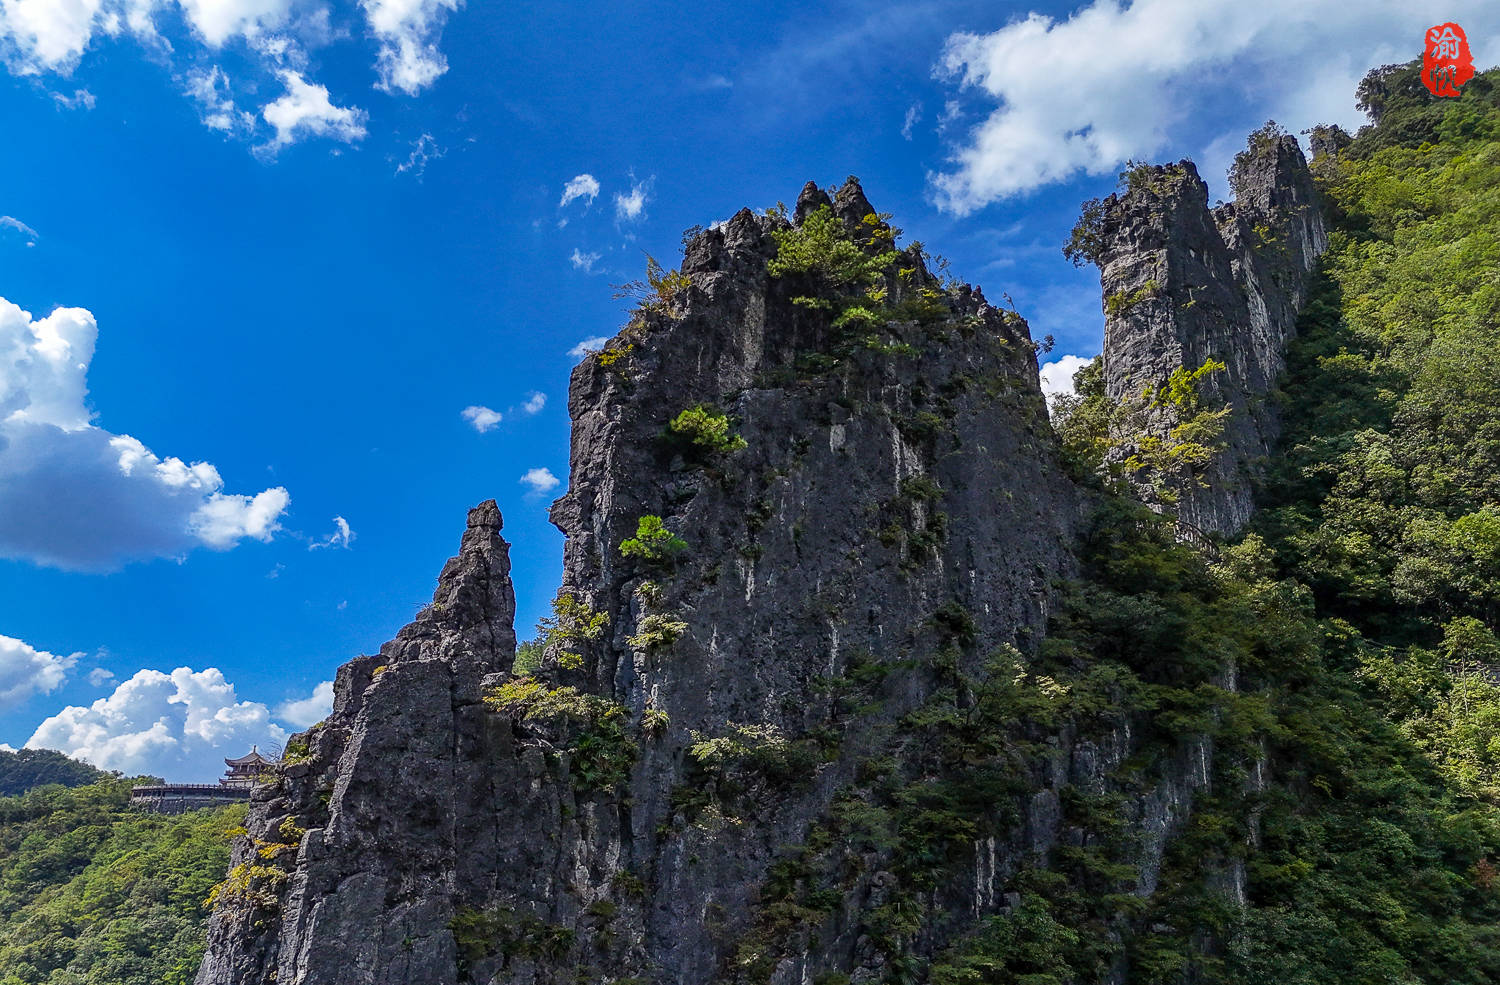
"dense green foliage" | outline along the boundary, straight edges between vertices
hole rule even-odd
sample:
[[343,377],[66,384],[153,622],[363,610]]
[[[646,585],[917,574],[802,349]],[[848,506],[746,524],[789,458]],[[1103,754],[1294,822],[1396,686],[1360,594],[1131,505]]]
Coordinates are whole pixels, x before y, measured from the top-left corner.
[[637,754],[637,744],[629,729],[629,714],[622,705],[572,687],[552,687],[532,677],[517,677],[486,691],[483,700],[490,710],[511,715],[527,724],[546,741],[544,747],[551,752],[562,750],[568,753],[568,770],[581,791],[611,790],[626,781]]
[[901,231],[888,225],[889,214],[867,213],[852,230],[825,204],[806,216],[800,225],[772,230],[778,246],[777,255],[768,264],[768,271],[774,278],[788,278],[809,293],[793,295],[792,304],[827,314],[836,336],[845,344],[854,343],[885,354],[912,355],[916,351],[908,343],[886,339],[882,331],[893,323],[908,321],[928,324],[946,319],[951,313],[941,290],[918,275],[927,257],[917,243],[900,252],[895,247]]
[[1322,610],[1347,622],[1361,643],[1348,651],[1349,668],[1380,693],[1398,729],[1432,758],[1451,785],[1492,802],[1500,792],[1500,746],[1494,740],[1500,695],[1491,683],[1500,664],[1495,631],[1500,625],[1500,280],[1500,114],[1493,72],[1474,77],[1459,100],[1433,100],[1407,65],[1373,72],[1360,92],[1380,116],[1380,127],[1360,133],[1324,187],[1338,219],[1324,271],[1289,358],[1287,451],[1263,493],[1262,531],[1275,546],[1284,569],[1312,587]]
[[171,817],[135,812],[128,807],[130,780],[109,779],[80,787],[42,786],[20,797],[0,798],[0,983],[11,985],[185,985],[192,981],[203,950],[207,898],[230,861],[227,833],[242,822],[245,808],[238,805]]
[[682,411],[668,425],[668,433],[700,456],[726,455],[743,449],[747,446],[744,438],[732,432],[729,419],[724,415],[700,404]]
[[571,670],[583,667],[583,655],[576,650],[598,641],[602,636],[609,622],[608,614],[594,610],[570,593],[560,593],[552,602],[552,615],[539,619],[536,639],[518,647],[515,672],[525,674],[534,671],[545,653],[555,650],[557,662],[562,668]]
[[20,795],[35,787],[51,784],[73,787],[94,783],[107,778],[108,774],[53,750],[22,749],[14,752],[0,750],[0,798]]
[[[1380,123],[1313,168],[1331,207],[1333,239],[1291,352],[1283,391],[1284,447],[1262,487],[1255,531],[1213,565],[1112,507],[1082,580],[1053,624],[1042,666],[1056,688],[1077,695],[1079,670],[1109,675],[1118,689],[1109,714],[1134,708],[1148,731],[1131,768],[1163,762],[1186,740],[1207,735],[1214,747],[1210,794],[1198,796],[1192,823],[1167,851],[1160,884],[1147,903],[1089,909],[1129,868],[1117,868],[1107,812],[1092,804],[1086,814],[1104,852],[1081,870],[1063,863],[1015,881],[1023,904],[958,944],[933,971],[934,980],[981,981],[986,969],[1005,968],[998,980],[1092,980],[1110,937],[1125,941],[1135,981],[1364,982],[1492,982],[1500,978],[1500,905],[1494,860],[1500,849],[1500,640],[1500,281],[1500,118],[1492,75],[1478,77],[1460,101],[1428,97],[1411,65],[1372,72],[1360,95]],[[1114,415],[1097,362],[1077,375],[1078,391],[1061,406],[1060,434],[1072,466],[1088,470],[1105,462]],[[1243,906],[1226,893],[1226,874],[1241,865],[1246,876]],[[1231,666],[1239,677],[1233,694],[1221,682]]]
[[621,541],[620,552],[623,556],[638,559],[649,564],[661,564],[669,562],[688,548],[686,541],[667,528],[660,516],[646,515],[639,518],[635,536]]

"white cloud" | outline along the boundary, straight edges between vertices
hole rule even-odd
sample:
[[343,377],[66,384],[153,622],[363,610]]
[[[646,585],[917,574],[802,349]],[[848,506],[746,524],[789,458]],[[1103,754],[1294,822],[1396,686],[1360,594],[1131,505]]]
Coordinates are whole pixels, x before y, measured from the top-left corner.
[[539,392],[532,392],[522,406],[522,411],[528,415],[534,415],[538,413],[545,407],[547,400],[546,394]]
[[463,419],[469,422],[477,432],[482,433],[488,432],[500,423],[503,417],[500,413],[482,405],[471,405],[460,412]]
[[254,115],[248,111],[239,109],[235,103],[228,78],[221,68],[215,65],[207,69],[195,69],[186,76],[184,92],[198,105],[201,121],[210,128],[229,134],[249,134],[257,124]]
[[363,109],[333,106],[327,87],[307,82],[299,72],[284,69],[279,75],[287,90],[284,95],[263,108],[261,116],[277,131],[269,147],[273,151],[309,136],[325,137],[347,143],[357,142],[365,137],[367,115]]
[[360,0],[372,33],[378,39],[380,46],[377,58],[378,89],[391,93],[398,90],[409,95],[416,95],[447,71],[447,63],[437,44],[449,13],[458,9],[462,0]]
[[335,530],[320,541],[315,541],[309,544],[309,550],[334,547],[348,549],[355,535],[346,519],[340,515],[333,518]]
[[[154,23],[155,15],[162,9],[175,6],[198,39],[211,48],[219,48],[236,37],[260,43],[272,32],[293,25],[294,0],[59,0],[3,0],[0,4],[0,55],[11,71],[18,75],[70,74],[92,42],[101,36],[112,37],[127,34],[165,49]],[[327,7],[310,2],[302,20],[313,25],[327,20]]]
[[68,2],[53,0],[5,0],[0,5],[0,52],[11,71],[19,75],[34,75],[46,71],[70,72],[99,27],[102,0],[72,0]]
[[[1369,67],[1418,56],[1432,13],[1420,5],[1388,0],[1342,5],[1310,4],[1297,0],[1138,0],[1126,7],[1109,0],[1096,0],[1061,22],[1035,12],[990,34],[956,33],[948,38],[938,72],[995,107],[954,152],[952,171],[931,177],[938,205],[959,215],[1048,183],[1113,172],[1125,159],[1151,157],[1168,146],[1184,121],[1223,103],[1227,91],[1253,114],[1237,130],[1274,117],[1294,131],[1322,121],[1358,125],[1352,92]],[[1486,0],[1457,0],[1442,16],[1463,22],[1471,38],[1495,38],[1500,27],[1500,8]],[[1491,64],[1500,52],[1500,41],[1489,41],[1490,52],[1476,43],[1476,63]]]
[[50,693],[62,684],[68,672],[83,654],[79,652],[67,655],[59,655],[38,649],[18,639],[0,634],[0,710],[7,710],[32,695]]
[[603,350],[609,341],[609,337],[592,337],[580,341],[568,351],[568,355],[576,359],[582,358],[590,353]]
[[916,123],[921,120],[922,112],[920,104],[913,104],[906,112],[900,132],[903,138],[908,141],[913,140],[913,129]]
[[1091,362],[1092,358],[1073,355],[1065,355],[1056,360],[1045,363],[1040,368],[1040,379],[1042,392],[1050,399],[1054,395],[1073,393],[1073,376],[1077,371]]
[[570,202],[579,198],[586,198],[586,205],[591,204],[600,192],[600,184],[592,174],[583,173],[566,182],[558,208],[564,207]]
[[[169,66],[181,91],[197,105],[204,125],[241,139],[271,136],[254,148],[264,156],[299,139],[321,137],[351,144],[365,137],[367,118],[362,108],[335,105],[327,88],[306,77],[311,52],[348,36],[343,26],[334,24],[331,0],[0,0],[0,64],[18,76],[54,76],[54,84],[71,74],[87,51],[105,41],[134,39],[152,60]],[[431,82],[445,67],[435,44],[448,13],[462,0],[361,0],[377,45],[382,88],[414,92]],[[92,109],[96,99],[89,90],[58,85],[47,93],[61,107]],[[185,24],[188,33],[175,32],[170,43],[156,28],[159,15],[167,25]],[[222,55],[237,63],[233,82],[219,63]],[[285,92],[272,102],[278,81]]]
[[223,493],[223,480],[213,464],[158,456],[135,437],[115,434],[94,425],[86,403],[86,378],[98,331],[93,315],[81,308],[60,308],[41,320],[0,297],[0,556],[77,570],[111,569],[130,559],[180,556],[201,545],[226,550],[245,538],[270,541],[289,502],[288,491],[278,486],[251,496]]
[[269,710],[264,703],[239,700],[234,687],[216,667],[196,672],[183,666],[167,674],[145,669],[118,685],[110,696],[98,699],[88,707],[70,706],[43,722],[27,742],[26,747],[55,749],[101,768],[133,774],[154,774],[178,782],[209,782],[224,773],[223,759],[242,755],[254,745],[280,744],[287,737],[284,729],[272,722]]
[[412,144],[412,150],[407,160],[396,168],[396,174],[411,173],[420,180],[429,162],[444,156],[446,152],[437,145],[434,137],[430,134],[424,133]]
[[39,239],[39,235],[36,230],[20,220],[7,215],[0,215],[0,230],[9,229],[19,234],[25,241],[27,246],[34,246]]
[[52,97],[55,102],[64,109],[76,109],[93,110],[96,105],[96,98],[93,93],[86,89],[77,89],[70,95],[60,92],[53,92]]
[[632,179],[632,186],[629,193],[615,193],[614,202],[617,219],[634,221],[643,217],[646,203],[650,200],[650,188],[654,179],[650,178],[638,183]]
[[100,687],[114,680],[116,676],[113,672],[105,668],[98,667],[91,670],[87,677],[89,684],[96,687]]
[[257,38],[286,24],[292,15],[292,0],[177,0],[186,19],[203,41],[213,47],[221,46],[234,37]]
[[299,729],[304,729],[326,718],[332,710],[334,698],[333,681],[325,681],[317,684],[309,698],[283,701],[275,710],[275,717]]
[[595,263],[601,259],[601,254],[591,252],[586,254],[582,253],[579,248],[575,248],[572,253],[570,260],[575,269],[580,269],[586,272],[591,272]]
[[8,752],[13,753],[17,751],[15,748],[6,743],[0,743],[0,752]]
[[531,493],[541,494],[553,490],[560,484],[560,480],[545,467],[529,469],[519,480],[521,484],[526,485]]

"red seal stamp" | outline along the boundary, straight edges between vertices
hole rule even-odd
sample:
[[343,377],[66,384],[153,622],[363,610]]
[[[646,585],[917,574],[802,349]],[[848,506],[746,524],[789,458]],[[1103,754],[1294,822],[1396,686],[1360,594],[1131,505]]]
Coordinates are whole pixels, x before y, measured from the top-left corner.
[[1460,89],[1475,73],[1472,57],[1465,33],[1458,24],[1450,22],[1430,28],[1426,33],[1421,77],[1428,90],[1438,97],[1456,97],[1460,95]]

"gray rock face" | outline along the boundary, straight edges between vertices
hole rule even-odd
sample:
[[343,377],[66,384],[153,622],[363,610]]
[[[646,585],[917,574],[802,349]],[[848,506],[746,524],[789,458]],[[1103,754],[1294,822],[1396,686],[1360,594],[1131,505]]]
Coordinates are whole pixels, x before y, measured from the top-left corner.
[[[1198,479],[1184,484],[1178,506],[1179,518],[1206,531],[1232,534],[1242,529],[1252,512],[1251,485],[1259,464],[1281,432],[1278,416],[1268,397],[1284,367],[1284,354],[1305,296],[1307,276],[1328,241],[1312,178],[1294,137],[1254,138],[1230,179],[1236,202],[1209,209],[1206,188],[1190,161],[1137,171],[1128,192],[1105,199],[1104,250],[1099,260],[1106,315],[1104,354],[1108,394],[1117,400],[1139,395],[1145,387],[1161,384],[1176,367],[1196,368],[1211,358],[1224,362],[1228,370],[1211,378],[1204,395],[1231,407],[1224,438],[1228,447]],[[1162,416],[1154,423],[1162,434],[1175,422]]]
[[[602,733],[545,723],[517,708],[486,709],[481,690],[505,684],[514,648],[508,562],[493,502],[473,510],[460,554],[444,570],[433,604],[379,653],[340,669],[335,712],[324,725],[296,738],[279,782],[258,792],[230,881],[216,911],[199,985],[574,981],[581,968],[600,977],[703,984],[724,974],[778,850],[803,838],[880,734],[937,686],[930,669],[904,674],[885,706],[850,728],[850,713],[821,686],[858,663],[920,661],[937,649],[945,607],[973,619],[965,661],[1005,643],[1031,649],[1045,628],[1051,582],[1071,571],[1071,530],[1083,508],[1058,466],[1025,322],[966,287],[942,289],[914,250],[900,254],[891,271],[892,303],[913,302],[912,314],[869,333],[837,333],[826,316],[792,300],[816,289],[807,274],[773,278],[766,268],[788,219],[745,212],[690,242],[674,293],[650,300],[608,347],[575,369],[569,399],[574,424],[570,489],[552,511],[566,538],[563,592],[609,618],[600,640],[552,647],[539,676],[546,687],[621,713],[633,760],[622,784],[590,782],[591,745]],[[703,789],[688,747],[701,740],[749,735],[823,745],[802,775],[733,798]],[[884,248],[865,193],[852,180],[829,195],[811,185],[797,205],[799,218],[827,205],[872,255]],[[698,404],[726,412],[744,448],[710,454],[669,436],[668,422]],[[659,516],[688,548],[665,565],[621,554],[644,515]],[[870,957],[849,926],[804,960],[832,968]],[[1055,828],[1056,794],[1038,799],[1036,840]],[[675,640],[649,639],[662,622],[680,624]],[[987,850],[991,884],[1006,863]],[[992,884],[975,913],[998,907]]]
[[459,554],[444,567],[432,603],[375,656],[360,657],[340,668],[335,684],[335,708],[324,724],[292,739],[278,781],[256,788],[247,835],[235,845],[231,875],[210,928],[210,947],[197,979],[203,983],[255,982],[386,983],[452,981],[456,945],[447,928],[457,896],[490,891],[499,825],[515,804],[514,777],[494,769],[496,725],[479,701],[484,675],[511,665],[515,652],[513,593],[499,510],[492,500],[471,510]]
[[[899,324],[878,346],[834,342],[825,323],[791,301],[808,285],[766,274],[782,219],[743,212],[688,244],[683,267],[691,286],[656,310],[644,312],[604,352],[587,358],[574,372],[569,403],[574,422],[570,491],[554,505],[553,520],[566,534],[564,588],[610,616],[610,639],[587,659],[576,683],[621,702],[635,719],[652,709],[670,716],[665,737],[646,746],[633,780],[624,855],[649,886],[640,939],[649,964],[628,971],[660,982],[707,982],[722,974],[728,947],[747,927],[758,884],[779,847],[799,843],[859,762],[859,733],[798,790],[781,792],[743,824],[697,825],[673,807],[673,792],[692,779],[683,752],[694,736],[725,736],[741,725],[768,727],[789,738],[848,728],[816,682],[840,677],[855,659],[894,660],[935,650],[934,613],[953,603],[973,614],[977,653],[1037,639],[1044,628],[1050,581],[1069,569],[1069,533],[1080,504],[1058,468],[1025,324],[966,287],[942,296],[945,313],[937,325]],[[727,413],[747,447],[699,466],[662,437],[674,415],[703,403]],[[650,571],[619,552],[643,515],[660,516],[689,546],[670,571]],[[873,210],[852,181],[830,196],[810,184],[796,205],[801,217],[826,204],[853,230]],[[687,632],[670,648],[641,650],[628,639],[657,612],[684,620]],[[915,674],[885,713],[887,723],[923,701],[934,682]],[[896,264],[913,271],[901,291],[937,287],[917,255],[906,254]],[[648,579],[659,587],[661,600],[643,605],[641,587]]]
[[[853,179],[837,190],[806,186],[791,218],[745,212],[689,241],[683,262],[603,351],[585,358],[571,376],[572,460],[569,487],[551,513],[565,537],[562,623],[533,678],[512,676],[514,603],[500,517],[493,501],[472,510],[459,554],[444,567],[433,603],[377,654],[340,668],[332,716],[293,741],[277,781],[259,788],[214,915],[198,985],[426,985],[621,981],[703,985],[724,980],[803,985],[830,971],[863,985],[896,973],[868,929],[868,915],[907,892],[886,848],[851,854],[840,900],[794,934],[765,934],[766,904],[788,849],[810,841],[840,795],[894,748],[905,718],[995,652],[1034,653],[1046,627],[1054,583],[1075,573],[1074,539],[1092,504],[1062,473],[1026,323],[968,286],[941,286],[911,248],[888,264],[883,318],[845,329],[818,303],[849,304],[810,273],[771,274],[779,237],[827,208],[869,257],[887,249],[888,232]],[[1126,795],[1120,811],[1139,839],[1139,887],[1150,893],[1167,843],[1210,778],[1211,745],[1197,740],[1124,792],[1107,779],[1136,747],[1130,724],[1083,740],[1069,726],[1037,739],[1024,794],[994,808],[1005,834],[976,837],[950,884],[923,893],[934,918],[902,946],[930,958],[985,918],[1020,905],[1007,883],[1021,865],[1083,838],[1065,809],[1065,790]],[[1162,277],[1226,319],[1186,322],[1165,306],[1142,322],[1111,322],[1112,372],[1147,374],[1238,346],[1240,379],[1270,381],[1278,362],[1232,337],[1251,277],[1274,284],[1307,257],[1273,267],[1245,242],[1240,213],[1210,214],[1189,164],[1166,197],[1115,201],[1107,288]],[[1245,215],[1285,208],[1276,160],[1241,190]],[[1297,294],[1264,290],[1262,339],[1283,339]],[[731,431],[698,439],[672,427],[679,414],[700,408]],[[1269,433],[1245,383],[1239,392],[1245,443]],[[755,774],[710,770],[706,761],[762,753]],[[682,549],[652,544],[646,517],[658,518]],[[1321,226],[1276,227],[1318,245]],[[593,615],[605,617],[599,633],[568,632]]]

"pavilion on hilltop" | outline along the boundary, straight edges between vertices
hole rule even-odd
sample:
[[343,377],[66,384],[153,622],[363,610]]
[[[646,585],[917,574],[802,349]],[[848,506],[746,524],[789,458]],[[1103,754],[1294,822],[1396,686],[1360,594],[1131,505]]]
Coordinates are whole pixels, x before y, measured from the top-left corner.
[[234,759],[224,759],[225,763],[228,768],[223,778],[218,781],[220,785],[233,788],[252,788],[262,775],[276,763],[260,754],[257,746],[252,746],[251,752],[244,756]]
[[157,813],[179,814],[189,810],[248,800],[255,785],[275,768],[277,761],[260,754],[257,747],[253,747],[249,754],[238,758],[224,760],[227,770],[217,783],[191,784],[160,784],[133,786],[131,796],[131,804],[139,809]]

